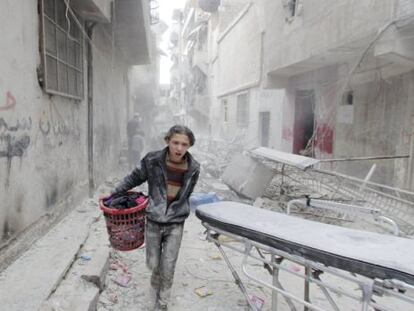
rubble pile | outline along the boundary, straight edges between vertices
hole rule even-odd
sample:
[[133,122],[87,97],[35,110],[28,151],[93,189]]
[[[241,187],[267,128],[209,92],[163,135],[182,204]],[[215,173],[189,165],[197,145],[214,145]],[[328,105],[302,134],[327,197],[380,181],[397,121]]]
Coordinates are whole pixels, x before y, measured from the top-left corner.
[[200,138],[197,142],[196,146],[191,151],[199,161],[202,166],[202,169],[209,173],[215,178],[220,178],[224,170],[227,166],[231,159],[234,155],[243,151],[242,146],[236,143],[230,143],[226,141],[220,140],[211,140]]

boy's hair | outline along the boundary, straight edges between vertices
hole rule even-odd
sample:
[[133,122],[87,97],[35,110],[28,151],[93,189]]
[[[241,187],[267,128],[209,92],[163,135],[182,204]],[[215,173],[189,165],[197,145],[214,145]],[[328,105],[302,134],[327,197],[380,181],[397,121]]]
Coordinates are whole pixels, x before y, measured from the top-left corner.
[[174,134],[181,134],[185,135],[189,138],[190,146],[193,146],[195,142],[195,137],[193,132],[187,127],[183,125],[175,125],[171,127],[164,137],[165,141],[167,142],[171,139]]

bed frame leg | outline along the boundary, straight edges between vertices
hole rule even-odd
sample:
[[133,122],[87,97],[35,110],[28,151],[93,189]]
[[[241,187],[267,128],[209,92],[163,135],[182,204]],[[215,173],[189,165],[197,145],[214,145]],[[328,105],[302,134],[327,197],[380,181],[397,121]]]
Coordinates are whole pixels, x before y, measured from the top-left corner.
[[370,285],[366,284],[362,284],[361,286],[362,292],[362,311],[368,311],[370,300],[371,302],[373,291],[373,286],[371,283]]
[[[273,265],[273,271],[272,276],[273,286],[278,287],[279,281],[279,268],[278,270],[275,266],[276,262],[276,257],[275,255],[271,255],[271,262]],[[273,290],[272,291],[272,311],[277,311],[278,307],[278,295],[277,291]]]
[[[307,266],[305,266],[305,277],[306,275],[304,286],[304,299],[306,302],[310,302],[310,286],[309,279],[311,276],[311,269]],[[309,311],[309,308],[306,306],[304,306],[304,311]]]
[[236,285],[238,286],[245,297],[252,311],[259,311],[256,307],[252,302],[242,281],[227,256],[219,243],[215,242],[213,243],[216,245],[225,261],[229,268],[235,280]]
[[[340,311],[339,307],[337,305],[330,294],[328,290],[323,286],[319,284],[316,285],[321,289],[321,290],[335,311]],[[314,276],[312,277],[318,280],[321,281],[321,280],[320,276],[323,272],[319,270],[315,270],[317,271],[313,271],[312,275]]]

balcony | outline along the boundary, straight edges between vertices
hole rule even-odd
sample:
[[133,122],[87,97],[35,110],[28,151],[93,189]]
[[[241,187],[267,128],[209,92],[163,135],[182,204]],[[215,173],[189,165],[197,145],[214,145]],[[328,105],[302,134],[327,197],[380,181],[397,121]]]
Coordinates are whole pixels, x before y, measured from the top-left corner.
[[70,3],[71,7],[85,20],[103,23],[111,23],[111,6],[112,0],[71,0]]
[[[284,88],[290,78],[328,66],[355,62],[383,28],[388,27],[383,36],[388,37],[388,42],[381,42],[382,36],[374,43],[373,48],[367,54],[370,62],[379,65],[374,69],[389,67],[384,71],[397,72],[395,68],[410,62],[411,49],[409,42],[403,42],[398,40],[400,30],[394,30],[388,25],[394,18],[394,0],[375,1],[355,1],[333,2],[328,5],[322,0],[315,0],[313,5],[303,2],[302,15],[294,18],[292,22],[282,22],[280,18],[274,18],[275,14],[282,16],[283,12],[280,7],[275,4],[269,5],[266,11],[268,15],[266,28],[275,30],[266,38],[265,47],[265,68],[269,68],[267,72],[269,81]],[[348,14],[351,10],[354,14]],[[393,40],[389,38],[396,36]]]
[[136,65],[149,64],[151,60],[152,49],[150,35],[150,10],[148,0],[117,0],[115,3],[115,19],[116,23],[115,30],[115,41],[117,49],[124,59],[129,65]]

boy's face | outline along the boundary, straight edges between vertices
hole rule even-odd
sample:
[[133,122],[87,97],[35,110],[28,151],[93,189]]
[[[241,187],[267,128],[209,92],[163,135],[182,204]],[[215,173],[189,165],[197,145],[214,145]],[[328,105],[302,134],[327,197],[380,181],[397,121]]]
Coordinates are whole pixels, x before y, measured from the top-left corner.
[[174,134],[167,142],[168,144],[170,159],[177,162],[181,161],[183,157],[186,153],[190,146],[190,142],[188,136],[183,134]]

